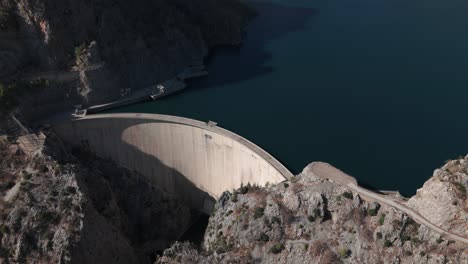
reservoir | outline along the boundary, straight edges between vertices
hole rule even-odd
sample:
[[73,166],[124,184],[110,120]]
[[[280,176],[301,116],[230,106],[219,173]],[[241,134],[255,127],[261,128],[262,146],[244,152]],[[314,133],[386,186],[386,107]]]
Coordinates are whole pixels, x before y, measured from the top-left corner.
[[468,1],[464,0],[287,0],[251,2],[260,14],[247,27],[244,44],[238,48],[223,48],[216,51],[207,61],[209,76],[189,82],[188,88],[182,92],[154,102],[144,103],[118,109],[113,112],[137,112],[176,115],[206,121],[210,120],[252,141],[270,153],[297,175],[311,161],[325,161],[356,177],[361,184],[383,190],[399,190],[404,195],[412,195],[445,161],[468,153],[468,21],[467,17]]

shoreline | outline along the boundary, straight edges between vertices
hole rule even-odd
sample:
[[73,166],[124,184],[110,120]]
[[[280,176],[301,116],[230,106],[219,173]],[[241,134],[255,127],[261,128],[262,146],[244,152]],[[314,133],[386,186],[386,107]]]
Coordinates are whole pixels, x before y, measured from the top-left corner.
[[[147,101],[154,100],[170,95],[183,90],[188,86],[187,80],[203,77],[208,75],[204,64],[202,61],[198,61],[188,66],[184,71],[183,71],[171,79],[138,90],[127,98],[118,100],[108,103],[91,106],[84,109],[84,113],[78,114],[75,116],[82,116],[88,114],[95,114],[117,108]],[[162,86],[164,90],[157,93],[158,87]]]

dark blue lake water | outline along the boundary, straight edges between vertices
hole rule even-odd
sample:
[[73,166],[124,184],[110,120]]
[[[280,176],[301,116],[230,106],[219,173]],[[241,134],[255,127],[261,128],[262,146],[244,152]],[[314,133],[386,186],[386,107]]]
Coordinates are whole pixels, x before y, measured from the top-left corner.
[[468,153],[468,124],[467,120],[468,78],[468,0],[324,0],[290,1],[266,1],[254,4],[261,13],[248,27],[244,45],[239,49],[227,49],[219,51],[208,61],[210,76],[192,82],[187,90],[159,101],[136,105],[118,110],[118,112],[140,112],[178,115],[205,121],[212,120],[258,144],[279,159],[294,173],[298,173],[311,161],[326,161],[356,177],[360,182],[378,189],[396,189],[407,195],[413,194],[443,161]]

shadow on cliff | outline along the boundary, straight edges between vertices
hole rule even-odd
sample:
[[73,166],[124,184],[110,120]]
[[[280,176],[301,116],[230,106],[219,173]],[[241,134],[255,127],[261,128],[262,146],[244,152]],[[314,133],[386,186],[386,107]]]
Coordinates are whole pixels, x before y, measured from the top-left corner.
[[267,65],[272,56],[267,46],[273,40],[280,39],[290,33],[301,31],[306,29],[308,20],[314,15],[318,13],[318,10],[314,8],[291,7],[275,3],[263,3],[255,2],[251,4],[260,14],[247,26],[247,30],[243,45],[239,47],[219,47],[214,49],[210,54],[206,60],[209,76],[191,81],[190,85],[190,89],[202,89],[234,83],[247,80],[271,73],[275,71],[274,67]]

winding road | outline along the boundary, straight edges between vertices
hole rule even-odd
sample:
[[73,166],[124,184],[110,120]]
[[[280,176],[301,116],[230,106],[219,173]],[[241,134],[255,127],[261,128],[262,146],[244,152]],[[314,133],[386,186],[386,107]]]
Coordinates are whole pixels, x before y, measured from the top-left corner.
[[346,187],[363,196],[369,199],[402,211],[419,223],[428,227],[438,233],[449,239],[467,244],[468,244],[468,238],[466,238],[448,231],[439,226],[435,225],[417,212],[410,208],[394,200],[361,187],[358,185],[356,180],[351,176],[334,167],[327,163],[321,162],[314,162],[308,166],[307,171],[320,178],[334,181],[339,184]]

